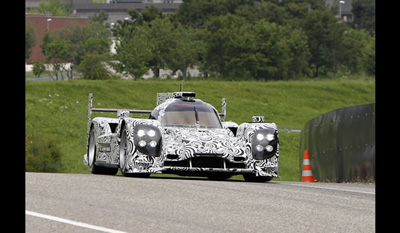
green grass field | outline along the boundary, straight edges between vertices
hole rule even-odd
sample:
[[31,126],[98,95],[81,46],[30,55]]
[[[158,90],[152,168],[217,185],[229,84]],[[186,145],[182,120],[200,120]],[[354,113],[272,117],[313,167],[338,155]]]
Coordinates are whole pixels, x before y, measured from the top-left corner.
[[[156,102],[156,93],[179,91],[180,81],[145,81],[109,80],[101,81],[79,80],[69,81],[33,82],[26,82],[26,151],[30,149],[33,140],[38,137],[54,140],[61,152],[63,168],[61,172],[74,173],[89,173],[89,168],[83,165],[83,154],[85,154],[86,144],[88,93],[92,92],[94,96],[93,106],[107,108],[154,109]],[[245,81],[230,82],[224,81],[185,81],[183,89],[187,91],[193,91],[197,93],[197,98],[201,99],[220,109],[222,98],[227,98],[227,120],[233,121],[237,123],[250,122],[253,115],[264,115],[267,122],[275,122],[279,128],[293,128],[302,129],[307,121],[319,115],[339,108],[375,102],[375,80],[365,79],[349,80],[342,79],[338,80],[273,81],[269,82]],[[280,180],[299,180],[299,151],[300,133],[280,131]],[[93,113],[93,117],[103,115],[116,118],[116,114]]]

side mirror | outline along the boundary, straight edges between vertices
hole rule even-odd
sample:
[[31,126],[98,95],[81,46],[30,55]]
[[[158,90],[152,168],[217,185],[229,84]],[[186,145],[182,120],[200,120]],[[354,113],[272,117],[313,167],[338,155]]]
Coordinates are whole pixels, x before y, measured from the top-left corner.
[[235,136],[236,136],[237,128],[238,130],[239,125],[234,122],[229,121],[227,122],[222,122],[223,127],[226,128],[230,129]]

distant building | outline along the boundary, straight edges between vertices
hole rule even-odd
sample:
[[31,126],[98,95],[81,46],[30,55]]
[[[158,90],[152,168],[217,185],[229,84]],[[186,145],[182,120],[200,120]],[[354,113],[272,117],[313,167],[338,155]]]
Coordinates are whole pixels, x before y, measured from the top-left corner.
[[[156,7],[160,9],[166,14],[170,13],[177,12],[179,5],[184,1],[180,0],[125,0],[117,1],[108,0],[103,3],[94,3],[93,0],[63,0],[69,7],[72,11],[70,16],[80,18],[87,18],[92,15],[97,14],[101,11],[105,11],[109,17],[106,23],[114,23],[119,20],[124,20],[124,18],[129,17],[128,9],[135,9],[140,12],[144,9],[152,4]],[[41,0],[25,0],[26,9],[29,10],[34,9],[38,7]]]
[[350,22],[353,21],[352,4],[352,0],[325,0],[326,4],[329,8],[333,8],[334,7],[338,9],[338,13],[337,16],[342,20],[346,22]]
[[35,45],[32,50],[31,57],[27,60],[27,64],[32,64],[35,62],[40,62],[44,63],[46,58],[42,53],[41,48],[39,47],[42,43],[42,39],[45,33],[46,28],[51,32],[55,31],[60,30],[67,27],[73,27],[76,25],[89,25],[89,19],[81,18],[61,17],[42,15],[44,14],[26,14],[26,20],[30,22],[33,27],[34,27],[36,35],[36,41]]

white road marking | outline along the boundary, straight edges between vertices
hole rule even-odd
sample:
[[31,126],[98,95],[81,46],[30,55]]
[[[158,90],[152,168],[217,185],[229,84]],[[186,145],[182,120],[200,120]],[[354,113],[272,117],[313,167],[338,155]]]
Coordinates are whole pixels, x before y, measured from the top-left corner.
[[44,214],[39,213],[26,210],[25,213],[28,215],[47,219],[60,222],[77,226],[81,227],[95,230],[104,232],[113,233],[124,233],[126,232],[111,229],[93,225],[80,222],[76,221],[74,221],[62,218]]
[[331,190],[339,191],[350,192],[357,193],[368,194],[375,195],[375,192],[370,192],[354,190],[344,189],[335,188],[323,187],[314,186],[310,185],[294,184],[285,184],[283,185],[296,186],[310,188],[320,189]]

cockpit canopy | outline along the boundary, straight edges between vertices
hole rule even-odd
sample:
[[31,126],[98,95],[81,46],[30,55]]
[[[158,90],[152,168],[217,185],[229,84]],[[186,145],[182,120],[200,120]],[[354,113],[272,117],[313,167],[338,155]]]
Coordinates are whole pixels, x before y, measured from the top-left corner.
[[166,126],[187,127],[195,127],[197,126],[201,128],[222,128],[222,126],[217,112],[211,105],[204,102],[200,100],[186,100],[177,99],[168,105],[165,109],[164,115],[161,120],[162,125]]

